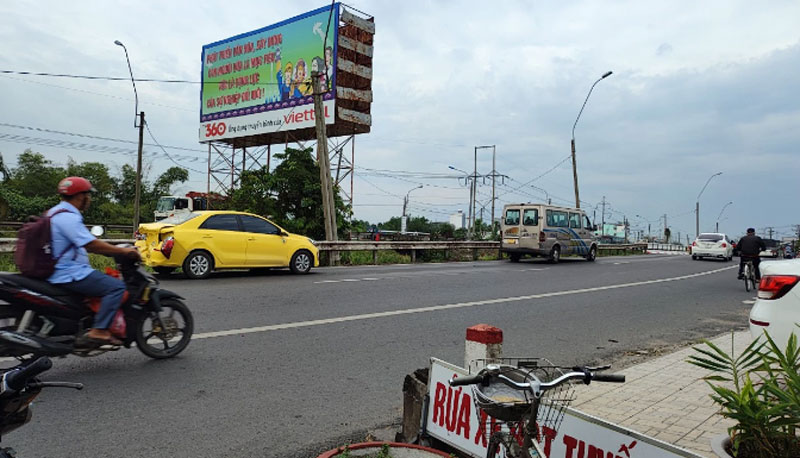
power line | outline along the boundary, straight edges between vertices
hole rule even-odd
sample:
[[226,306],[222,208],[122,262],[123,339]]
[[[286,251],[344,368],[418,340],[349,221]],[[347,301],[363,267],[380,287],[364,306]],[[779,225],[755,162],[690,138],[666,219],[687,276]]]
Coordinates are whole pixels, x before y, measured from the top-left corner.
[[[90,80],[113,81],[131,81],[131,77],[118,77],[91,75],[60,74],[43,72],[15,71],[16,70],[0,70],[0,74],[9,74],[33,76],[61,78]],[[140,82],[148,82],[174,84],[219,84],[221,81],[198,81],[174,79],[137,78],[133,78],[133,81]],[[278,83],[266,82],[257,82],[249,85],[278,85]]]
[[171,161],[180,167],[181,167],[199,174],[208,173],[206,172],[198,171],[198,170],[187,167],[179,163],[169,155],[169,154],[160,144],[155,138],[149,126],[149,122],[145,122],[145,126],[150,136],[153,140],[161,149],[167,157]]

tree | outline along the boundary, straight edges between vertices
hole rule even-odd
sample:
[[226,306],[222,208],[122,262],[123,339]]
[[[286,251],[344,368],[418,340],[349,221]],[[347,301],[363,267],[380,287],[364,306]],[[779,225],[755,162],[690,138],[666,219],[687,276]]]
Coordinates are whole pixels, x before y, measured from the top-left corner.
[[10,186],[24,196],[29,197],[37,196],[46,198],[55,194],[59,181],[67,176],[66,172],[63,168],[55,166],[41,154],[32,152],[30,149],[26,149],[23,153],[18,156],[18,165],[11,173],[11,177],[9,181]]
[[[319,167],[311,155],[312,148],[302,149],[287,148],[285,152],[273,156],[282,161],[271,173],[264,167],[259,170],[247,171],[242,174],[239,188],[232,193],[229,208],[249,212],[268,217],[287,230],[318,239],[324,239],[325,235],[321,188],[319,178]],[[334,189],[337,226],[340,235],[346,232],[349,228],[346,218],[351,215],[351,209],[343,203],[337,189]]]
[[664,231],[665,243],[670,243],[671,233],[670,229],[666,227]]

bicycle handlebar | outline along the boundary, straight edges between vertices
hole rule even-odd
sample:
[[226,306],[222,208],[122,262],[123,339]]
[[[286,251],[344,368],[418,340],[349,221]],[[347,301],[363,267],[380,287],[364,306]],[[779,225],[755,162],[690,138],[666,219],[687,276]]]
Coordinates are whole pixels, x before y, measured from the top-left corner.
[[[475,375],[459,377],[448,381],[451,386],[473,385],[484,382],[489,376],[493,376],[507,385],[518,390],[525,391],[541,392],[553,388],[566,382],[566,381],[580,379],[587,385],[592,381],[602,382],[625,383],[625,375],[619,374],[606,374],[596,373],[586,368],[575,367],[575,371],[568,372],[557,378],[549,382],[534,383],[528,382],[517,382],[500,373],[493,374],[485,369]],[[601,366],[604,370],[608,367]]]

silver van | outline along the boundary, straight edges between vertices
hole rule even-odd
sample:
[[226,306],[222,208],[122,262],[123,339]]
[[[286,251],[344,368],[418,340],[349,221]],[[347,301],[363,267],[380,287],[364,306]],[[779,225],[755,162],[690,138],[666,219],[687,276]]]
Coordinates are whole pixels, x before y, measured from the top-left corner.
[[597,255],[597,241],[594,233],[596,229],[582,209],[555,206],[544,204],[529,203],[525,204],[506,204],[502,215],[500,239],[502,252],[507,254],[512,262],[518,262],[523,255],[546,257],[553,263],[557,263],[562,256],[575,255],[584,257],[589,261],[594,261]]

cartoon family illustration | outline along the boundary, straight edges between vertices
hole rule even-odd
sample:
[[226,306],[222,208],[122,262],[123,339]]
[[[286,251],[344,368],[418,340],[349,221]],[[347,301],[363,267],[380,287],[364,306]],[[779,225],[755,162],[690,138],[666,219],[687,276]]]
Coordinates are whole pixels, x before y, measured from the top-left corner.
[[332,51],[332,47],[326,47],[324,53],[325,57],[324,59],[318,56],[311,59],[311,67],[310,72],[307,68],[307,64],[303,58],[298,58],[294,65],[291,61],[283,65],[280,59],[280,50],[277,51],[278,58],[276,63],[278,70],[276,74],[276,79],[280,95],[280,101],[286,101],[291,99],[300,98],[313,94],[313,87],[311,75],[318,72],[320,73],[320,85],[327,93],[331,88],[333,72]]

